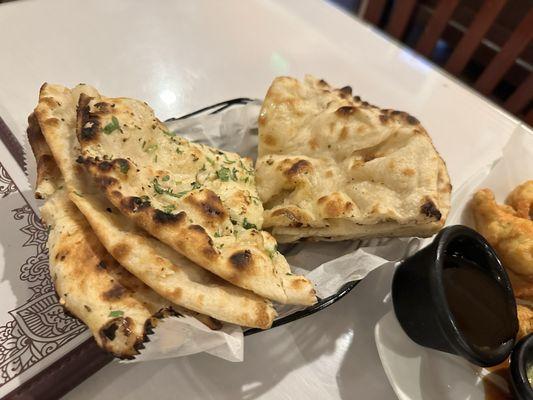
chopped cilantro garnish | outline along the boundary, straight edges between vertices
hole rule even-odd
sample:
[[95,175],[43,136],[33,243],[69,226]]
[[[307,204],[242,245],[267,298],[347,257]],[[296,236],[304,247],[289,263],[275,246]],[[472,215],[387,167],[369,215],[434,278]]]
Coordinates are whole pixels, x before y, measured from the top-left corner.
[[203,186],[198,182],[196,181],[191,183],[192,189],[199,189]]
[[127,160],[123,159],[119,159],[118,162],[120,170],[123,174],[127,174],[129,170],[129,164]]
[[124,315],[124,312],[120,310],[111,310],[108,316],[112,318],[115,318],[120,317]]
[[217,230],[214,234],[214,237],[217,238],[221,237],[222,236]]
[[165,194],[167,189],[163,189],[160,185],[157,179],[154,179],[153,181],[154,191],[158,194]]
[[216,162],[212,159],[206,156],[206,160],[212,165],[216,164],[214,163]]
[[248,174],[252,174],[254,173],[254,169],[253,168],[251,169],[247,169],[245,165],[242,161],[243,160],[239,160],[240,165]]
[[164,134],[170,137],[172,137],[176,136],[176,133],[175,133],[168,131],[163,130],[160,126],[159,128],[162,132]]
[[203,164],[199,171],[199,172],[203,172],[206,171],[206,167],[205,164]]
[[114,131],[118,129],[120,129],[120,127],[118,119],[114,116],[112,116],[112,118],[111,122],[106,125],[103,129],[106,134],[110,134]]
[[245,217],[242,224],[245,229],[257,229],[257,227],[256,225],[249,222],[246,217]]
[[176,149],[176,153],[178,154],[182,154],[183,152],[178,146]]
[[223,154],[224,160],[226,161],[223,161],[227,164],[233,164],[237,161],[233,160],[233,161],[228,159],[226,154]]
[[220,180],[225,182],[228,181],[229,181],[231,173],[230,169],[225,167],[222,167],[221,169],[216,172],[217,176]]
[[166,175],[162,177],[162,181],[165,182],[169,180],[170,178],[170,176],[168,175]]
[[156,144],[152,144],[150,145],[144,149],[145,152],[150,153],[155,151],[156,149],[157,151],[158,145]]
[[190,190],[188,191],[184,191],[176,193],[175,194],[171,188],[163,188],[160,184],[156,177],[153,181],[152,180],[154,191],[158,194],[165,194],[174,197],[179,198],[190,192]]
[[233,181],[237,181],[238,179],[236,175],[237,171],[237,169],[236,168],[232,168],[231,174],[231,178]]
[[[277,246],[273,247],[275,248],[270,249],[266,249],[266,251],[270,258],[273,259],[274,255],[278,252]],[[293,275],[289,273],[288,273],[288,275]]]
[[176,206],[174,205],[166,205],[162,207],[162,209],[165,213],[169,214],[176,209]]

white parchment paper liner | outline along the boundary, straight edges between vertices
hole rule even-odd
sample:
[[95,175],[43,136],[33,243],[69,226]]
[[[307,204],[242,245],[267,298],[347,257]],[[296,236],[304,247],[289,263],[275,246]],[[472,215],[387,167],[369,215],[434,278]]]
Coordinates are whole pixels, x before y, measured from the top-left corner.
[[[409,239],[380,239],[357,241],[305,243],[281,246],[280,250],[284,253],[292,268],[294,273],[305,275],[314,282],[317,294],[321,299],[333,295],[347,282],[363,279],[369,272],[387,263],[392,264],[412,253],[420,247],[421,241],[415,238]],[[243,333],[240,327],[225,323],[223,329],[216,331],[211,330],[194,318],[184,316],[167,318],[159,323],[141,353],[134,359],[120,362],[127,363],[185,356],[203,352],[234,362],[243,361]],[[181,120],[166,122],[169,129],[190,140],[237,153],[255,159],[257,152],[257,121],[261,103],[256,100],[245,105],[236,105],[216,114],[205,114]],[[35,185],[35,163],[32,157],[28,157],[28,175],[33,189]],[[301,309],[303,307],[277,306],[280,318]],[[25,152],[32,152],[27,144]]]

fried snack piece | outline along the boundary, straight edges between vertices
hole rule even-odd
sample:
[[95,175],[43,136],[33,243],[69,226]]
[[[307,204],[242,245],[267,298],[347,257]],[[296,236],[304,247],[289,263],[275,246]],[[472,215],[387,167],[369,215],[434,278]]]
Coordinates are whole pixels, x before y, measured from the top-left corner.
[[506,202],[509,206],[513,207],[516,211],[516,215],[522,218],[531,219],[533,218],[533,180],[529,180],[516,187],[508,196]]
[[517,340],[533,332],[533,310],[529,306],[521,304],[517,304],[517,314],[519,322],[519,329],[517,337]]
[[527,275],[533,275],[533,221],[519,217],[517,212],[511,206],[501,205],[497,204],[491,190],[487,189],[482,189],[475,193],[473,200],[473,213],[475,221],[476,230],[483,235],[495,250],[506,268],[518,274]]
[[524,275],[515,273],[511,270],[507,268],[507,273],[511,282],[513,289],[514,294],[516,298],[524,299],[529,298],[533,298],[533,275]]

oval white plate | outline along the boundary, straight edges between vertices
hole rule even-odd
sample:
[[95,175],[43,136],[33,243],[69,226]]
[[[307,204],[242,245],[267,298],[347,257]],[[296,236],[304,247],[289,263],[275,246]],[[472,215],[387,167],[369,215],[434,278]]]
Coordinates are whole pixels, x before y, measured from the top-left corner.
[[379,356],[388,379],[399,400],[485,400],[482,378],[483,370],[471,364],[459,357],[422,347],[411,341],[401,328],[392,310],[375,325],[375,340]]

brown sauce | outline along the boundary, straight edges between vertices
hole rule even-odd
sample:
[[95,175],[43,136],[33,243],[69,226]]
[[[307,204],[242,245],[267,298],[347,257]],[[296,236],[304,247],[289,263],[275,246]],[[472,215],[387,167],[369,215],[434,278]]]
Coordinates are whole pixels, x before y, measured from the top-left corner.
[[[514,398],[510,393],[510,379],[511,379],[509,367],[509,359],[498,365],[493,367],[487,368],[490,372],[490,374],[483,377],[483,383],[485,395],[485,400],[511,400]],[[508,390],[506,391],[496,384],[491,380],[494,376],[498,376],[504,379],[507,385]]]
[[446,255],[442,276],[447,303],[453,315],[458,329],[471,346],[481,351],[496,348],[513,338],[515,325],[508,305],[505,291],[490,273],[468,260],[454,255]]

